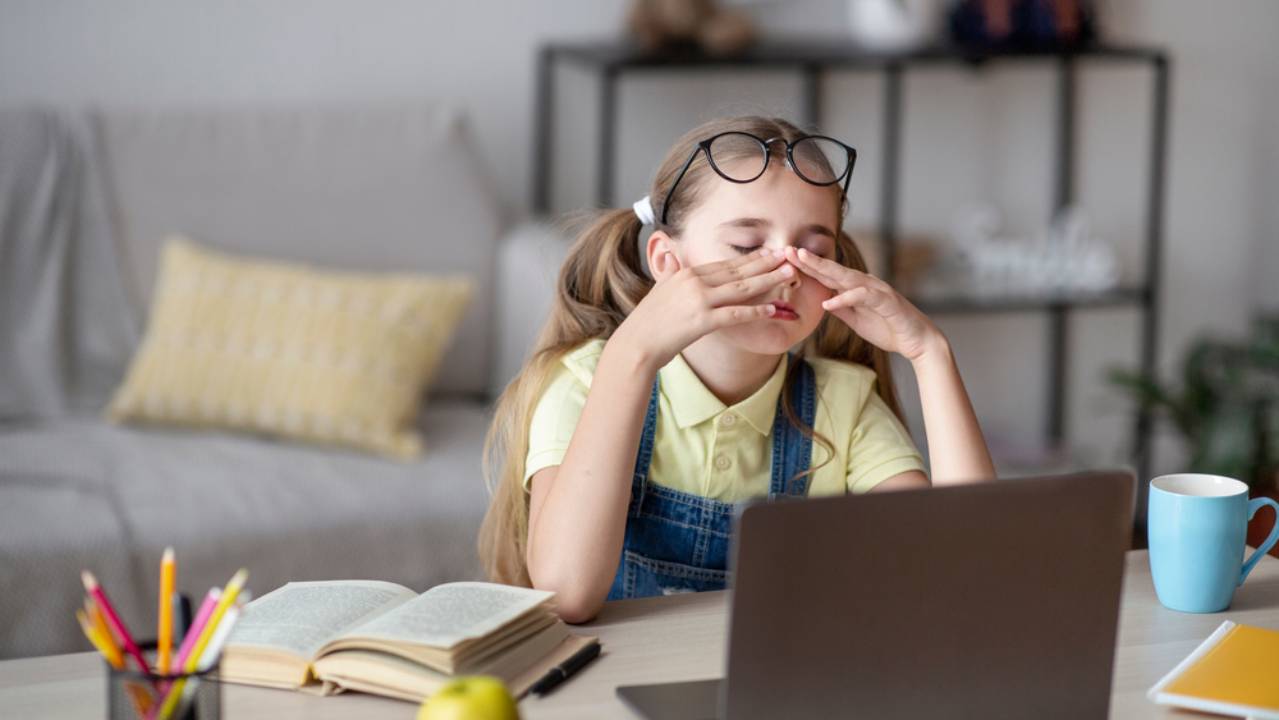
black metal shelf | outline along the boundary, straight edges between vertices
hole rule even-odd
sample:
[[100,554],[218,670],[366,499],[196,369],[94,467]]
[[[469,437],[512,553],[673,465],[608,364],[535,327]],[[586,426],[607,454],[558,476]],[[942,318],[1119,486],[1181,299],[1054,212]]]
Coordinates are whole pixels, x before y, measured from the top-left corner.
[[929,314],[995,313],[1048,311],[1056,308],[1096,308],[1141,306],[1147,298],[1148,289],[1144,287],[1120,287],[1111,290],[1095,293],[1068,293],[1056,295],[1023,295],[987,296],[951,294],[937,296],[927,295],[908,295],[908,299],[921,310]]
[[[1095,63],[1131,63],[1150,67],[1153,93],[1149,146],[1149,172],[1145,211],[1145,272],[1135,285],[1104,293],[1053,298],[959,296],[921,299],[920,309],[941,313],[1044,312],[1048,321],[1049,366],[1046,383],[1049,402],[1044,433],[1053,445],[1063,444],[1065,427],[1066,368],[1070,313],[1077,308],[1136,306],[1142,313],[1139,351],[1141,372],[1152,374],[1156,368],[1161,274],[1170,60],[1162,48],[1104,42],[1074,49],[1020,49],[981,54],[949,45],[935,45],[902,52],[871,51],[840,39],[791,37],[765,40],[734,56],[712,56],[691,50],[652,54],[625,40],[552,43],[539,48],[536,70],[535,135],[533,145],[532,208],[541,214],[549,210],[554,109],[553,98],[556,64],[569,63],[597,72],[601,80],[597,112],[600,125],[596,161],[596,203],[602,207],[614,207],[618,80],[625,74],[658,71],[667,73],[785,69],[797,72],[802,83],[798,123],[814,129],[822,113],[822,79],[831,70],[874,72],[882,76],[882,141],[879,172],[881,195],[877,233],[884,244],[888,281],[896,262],[904,81],[910,69],[942,65],[965,67],[978,71],[995,64],[1046,64],[1056,71],[1055,170],[1051,187],[1054,212],[1068,206],[1074,198],[1078,66]],[[1135,419],[1133,437],[1138,479],[1150,477],[1152,414],[1141,408]],[[1138,482],[1137,523],[1145,524],[1145,482]]]
[[1022,48],[983,53],[958,46],[939,44],[903,51],[884,51],[861,48],[847,41],[836,38],[775,38],[762,41],[737,54],[723,56],[709,55],[693,49],[654,54],[626,40],[552,44],[543,48],[564,60],[594,69],[685,68],[725,68],[738,69],[751,66],[789,68],[808,63],[837,68],[860,68],[871,69],[891,64],[958,64],[979,65],[1006,60],[1019,61],[1068,57],[1147,62],[1163,56],[1159,49],[1133,45],[1099,44],[1073,49]]

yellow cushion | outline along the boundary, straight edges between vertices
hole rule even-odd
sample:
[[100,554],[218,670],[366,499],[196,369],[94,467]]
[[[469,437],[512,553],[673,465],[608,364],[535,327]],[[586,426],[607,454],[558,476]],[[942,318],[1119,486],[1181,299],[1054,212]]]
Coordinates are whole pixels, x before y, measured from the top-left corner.
[[405,460],[421,453],[421,438],[413,426],[423,389],[428,385],[474,290],[470,278],[391,274],[379,275],[321,271],[297,265],[239,258],[203,249],[187,239],[175,236],[165,244],[147,332],[107,412],[108,419],[240,430],[358,448]]

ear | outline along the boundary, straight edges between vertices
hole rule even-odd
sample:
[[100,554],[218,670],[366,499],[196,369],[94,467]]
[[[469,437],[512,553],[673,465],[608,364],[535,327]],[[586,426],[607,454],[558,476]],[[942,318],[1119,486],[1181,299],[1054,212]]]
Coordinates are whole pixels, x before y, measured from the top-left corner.
[[650,273],[655,281],[660,281],[676,273],[683,267],[676,253],[676,242],[666,232],[658,230],[653,232],[649,237],[646,244],[646,257]]

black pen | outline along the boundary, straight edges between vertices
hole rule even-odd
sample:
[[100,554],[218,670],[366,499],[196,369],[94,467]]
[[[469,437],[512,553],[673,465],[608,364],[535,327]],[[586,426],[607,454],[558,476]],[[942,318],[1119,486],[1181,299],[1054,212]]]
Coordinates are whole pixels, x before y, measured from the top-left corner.
[[594,659],[600,653],[600,643],[596,640],[579,650],[564,662],[554,667],[531,686],[530,692],[539,696],[545,695],[553,688]]

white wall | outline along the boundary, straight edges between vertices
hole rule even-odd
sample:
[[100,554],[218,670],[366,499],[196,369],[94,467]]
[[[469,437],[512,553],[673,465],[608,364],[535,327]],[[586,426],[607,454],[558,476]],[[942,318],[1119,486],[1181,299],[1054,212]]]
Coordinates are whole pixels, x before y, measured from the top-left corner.
[[[156,106],[333,101],[427,96],[453,98],[469,109],[499,188],[513,207],[523,207],[528,196],[534,48],[543,40],[608,35],[619,29],[626,3],[579,0],[452,3],[400,0],[260,0],[256,2],[0,0],[0,104],[28,101]],[[1273,189],[1279,181],[1279,46],[1271,38],[1279,23],[1279,4],[1264,0],[1134,0],[1107,3],[1110,35],[1169,46],[1174,59],[1161,359],[1169,371],[1187,341],[1199,332],[1240,332],[1255,304],[1279,305],[1279,209]],[[1046,217],[1050,196],[1052,77],[1046,70],[1010,68],[979,75],[956,69],[921,71],[907,79],[903,228],[942,231],[959,205],[985,199],[1002,204],[1024,229]],[[1079,194],[1094,216],[1097,231],[1121,244],[1133,278],[1139,269],[1149,99],[1145,74],[1124,68],[1090,68],[1083,73]],[[656,74],[625,80],[621,96],[619,201],[641,196],[669,141],[699,120],[728,112],[797,113],[798,83],[784,72],[741,77],[709,73],[675,76]],[[1045,325],[1034,315],[993,318],[944,318],[939,321],[954,341],[973,398],[990,434],[1017,439],[1041,427]],[[1099,380],[1102,367],[1136,361],[1137,315],[1127,309],[1085,312],[1071,327],[1077,341],[1071,372],[1070,435],[1082,458],[1093,464],[1120,461],[1128,422],[1124,404]],[[829,79],[823,128],[862,149],[853,191],[854,221],[871,221],[877,202],[879,88],[874,77],[840,72]],[[595,131],[592,79],[572,70],[561,77],[557,210],[590,203]],[[846,20],[842,0],[761,3],[754,12],[771,32],[838,32]],[[1160,468],[1176,467],[1178,454],[1163,444]],[[917,404],[906,382],[907,404]]]

